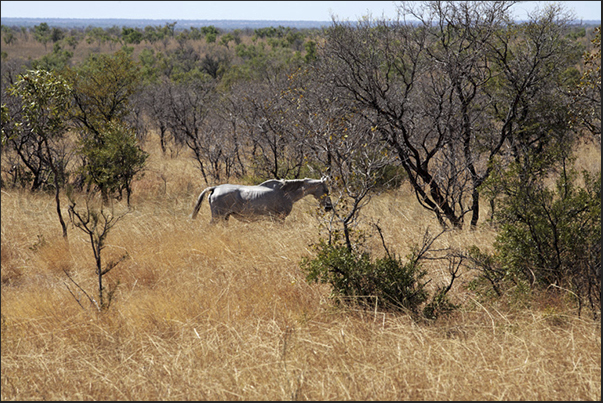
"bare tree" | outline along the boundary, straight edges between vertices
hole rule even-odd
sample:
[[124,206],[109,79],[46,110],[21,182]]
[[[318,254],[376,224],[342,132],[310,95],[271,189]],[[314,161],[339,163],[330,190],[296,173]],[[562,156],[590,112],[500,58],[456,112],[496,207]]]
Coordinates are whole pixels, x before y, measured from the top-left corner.
[[207,170],[209,174],[215,181],[219,182],[224,179],[229,179],[233,174],[236,167],[243,167],[238,154],[239,148],[236,123],[232,119],[227,111],[217,107],[205,122],[202,141],[198,141],[198,146],[204,159],[207,161]]
[[213,171],[218,175],[216,179],[223,177],[226,181],[231,177],[241,177],[247,174],[246,164],[244,162],[244,146],[241,141],[243,137],[242,133],[245,129],[244,121],[241,117],[244,113],[243,108],[240,104],[236,91],[231,91],[228,95],[222,96],[216,104],[215,112],[210,120],[211,127],[209,134],[212,138],[213,149],[210,149],[209,157],[213,167]]
[[150,122],[150,126],[158,132],[159,136],[162,153],[165,155],[168,143],[174,138],[170,138],[169,124],[168,93],[168,89],[169,83],[165,81],[161,83],[149,85],[144,88],[139,95],[139,101],[142,105]]
[[246,95],[246,91],[245,86],[234,86],[222,100],[219,114],[222,118],[225,124],[224,131],[227,132],[230,139],[232,160],[229,165],[231,170],[226,172],[227,179],[230,175],[241,177],[247,175],[247,166],[246,151],[250,148],[251,140],[254,136],[253,129],[250,133],[246,117],[247,112],[245,103],[243,102]]
[[242,101],[246,111],[244,119],[247,130],[247,142],[251,148],[249,157],[254,168],[260,176],[272,178],[298,178],[304,163],[304,149],[297,135],[299,130],[295,130],[292,106],[284,94],[287,90],[288,83],[285,75],[281,75],[274,82],[247,84],[247,89]]
[[361,209],[370,201],[371,194],[380,182],[383,168],[393,163],[393,157],[377,131],[354,107],[346,102],[339,89],[324,84],[324,79],[313,69],[299,71],[289,76],[288,90],[283,97],[289,104],[289,119],[296,130],[296,135],[305,151],[308,164],[331,178],[331,186],[338,194],[329,223],[329,239],[335,231],[343,231],[344,239],[348,250],[352,249],[350,230],[358,224]]
[[[341,90],[342,97],[357,109],[394,153],[407,173],[419,202],[435,214],[442,226],[462,227],[465,214],[471,213],[471,225],[475,227],[479,218],[479,187],[488,177],[498,158],[522,131],[521,120],[538,110],[532,106],[552,95],[549,86],[568,64],[566,43],[561,38],[566,17],[560,8],[547,9],[525,24],[515,25],[509,20],[508,9],[514,2],[444,2],[402,3],[397,21],[375,21],[367,18],[355,25],[334,21],[333,27],[327,30],[327,41],[321,50],[318,67],[322,72],[325,83]],[[407,16],[420,22],[407,23]]]
[[[88,235],[95,261],[95,271],[98,283],[98,302],[87,294],[69,275],[65,270],[65,272],[68,277],[89,299],[96,307],[100,311],[109,308],[113,296],[117,286],[107,289],[103,284],[103,277],[116,267],[119,263],[128,257],[127,253],[121,256],[119,259],[111,261],[103,266],[102,257],[102,252],[106,245],[106,240],[109,232],[128,212],[119,215],[115,215],[113,209],[107,210],[101,203],[100,207],[94,207],[91,202],[90,197],[86,200],[85,210],[76,209],[76,202],[70,198],[69,213],[70,219],[74,225]],[[71,294],[75,296],[71,290],[67,287]]]
[[[215,83],[194,79],[185,83],[173,83],[165,84],[165,98],[164,109],[159,113],[166,113],[166,129],[172,133],[176,142],[187,146],[193,153],[206,183],[211,180],[220,181],[223,176],[229,177],[235,165],[242,166],[239,153],[238,132],[237,122],[233,123],[227,100],[222,99],[216,90]],[[159,120],[158,115],[154,119]]]
[[166,86],[166,103],[168,127],[177,143],[186,145],[193,152],[205,182],[209,183],[206,161],[204,150],[209,146],[205,135],[207,118],[211,112],[211,106],[215,98],[214,84],[193,80],[189,82],[177,83],[171,83]]

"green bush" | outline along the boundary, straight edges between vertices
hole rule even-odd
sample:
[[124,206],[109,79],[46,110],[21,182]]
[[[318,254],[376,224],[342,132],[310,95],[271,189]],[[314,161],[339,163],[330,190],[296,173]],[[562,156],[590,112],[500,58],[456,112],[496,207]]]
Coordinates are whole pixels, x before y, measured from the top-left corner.
[[109,122],[106,129],[97,137],[89,136],[82,139],[80,146],[80,155],[84,157],[86,162],[81,169],[88,183],[98,186],[106,202],[111,195],[117,195],[120,199],[125,189],[128,205],[130,204],[131,186],[134,177],[143,170],[148,154],[139,147],[133,130],[120,123]]
[[419,306],[427,300],[428,294],[424,287],[428,282],[423,282],[426,272],[421,266],[418,259],[414,254],[410,256],[408,262],[404,263],[394,256],[388,255],[380,259],[372,261],[369,253],[347,248],[339,237],[335,236],[335,241],[330,244],[322,240],[314,247],[317,253],[313,259],[304,258],[300,266],[307,274],[308,283],[318,282],[331,284],[334,294],[353,304],[372,306],[378,305],[389,310],[408,310],[417,314]]
[[495,292],[500,295],[511,285],[529,284],[532,288],[566,290],[577,300],[580,314],[581,307],[588,303],[595,314],[600,310],[601,281],[600,276],[601,254],[601,172],[594,176],[584,172],[584,187],[576,186],[575,173],[563,171],[554,189],[549,189],[536,180],[527,185],[517,177],[507,182],[508,189],[514,190],[502,199],[500,211],[494,216],[501,229],[494,244],[495,254],[487,255],[474,248],[470,254],[483,279],[491,283]]

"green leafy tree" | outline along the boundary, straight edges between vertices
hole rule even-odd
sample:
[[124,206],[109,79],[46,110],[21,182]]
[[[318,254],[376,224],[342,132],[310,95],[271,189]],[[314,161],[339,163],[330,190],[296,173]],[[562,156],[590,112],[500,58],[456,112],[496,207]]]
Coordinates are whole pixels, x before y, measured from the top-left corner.
[[9,45],[14,42],[16,38],[11,28],[4,25],[3,26],[2,24],[1,29],[3,35],[3,39],[6,44]]
[[79,43],[79,39],[78,37],[73,35],[68,35],[64,40],[65,43],[73,49],[74,51]]
[[142,77],[144,82],[156,82],[158,77],[157,58],[153,49],[144,48],[141,52],[139,56],[141,72]]
[[306,258],[302,259],[300,266],[307,275],[307,282],[312,283],[317,282],[330,284],[335,296],[343,297],[348,303],[363,306],[373,306],[380,302],[382,306],[387,306],[394,309],[407,309],[416,313],[418,306],[427,300],[428,294],[425,288],[426,283],[424,279],[427,272],[420,267],[419,260],[412,255],[406,264],[394,256],[386,256],[380,259],[372,260],[370,254],[361,248],[363,241],[359,238],[354,244],[354,248],[350,249],[343,240],[336,232],[329,243],[323,240],[314,246],[317,255],[313,258]]
[[8,130],[6,130],[6,126],[10,120],[9,112],[9,108],[6,104],[2,103],[0,111],[1,111],[1,144],[3,148],[5,146],[7,142],[9,137]]
[[104,54],[92,54],[82,64],[75,68],[66,69],[65,75],[74,88],[74,102],[72,112],[72,117],[78,127],[88,134],[95,136],[99,135],[109,121],[123,121],[127,116],[130,97],[138,90],[141,80],[139,67],[125,52],[121,50],[112,55]]
[[304,41],[304,35],[302,32],[296,31],[290,31],[286,36],[286,41],[289,45],[291,47],[296,50],[301,51],[303,47]]
[[205,35],[205,39],[207,43],[212,43],[216,42],[216,40],[219,34],[219,31],[215,26],[211,25],[210,26],[206,26],[201,28],[201,32]]
[[64,37],[65,35],[64,31],[60,28],[56,27],[54,27],[51,29],[50,36],[50,40],[54,43],[61,41]]
[[109,195],[115,195],[121,198],[124,190],[126,192],[127,202],[129,206],[132,189],[131,185],[134,178],[144,167],[148,154],[139,147],[133,130],[118,122],[110,121],[100,136],[88,136],[81,141],[79,152],[84,158],[86,162],[82,169],[86,182],[97,185],[101,191],[102,198],[106,201]]
[[569,291],[578,301],[578,315],[584,305],[589,305],[595,317],[600,310],[601,281],[600,277],[601,257],[601,171],[594,175],[583,172],[585,186],[577,186],[577,173],[563,167],[554,188],[545,186],[549,170],[526,170],[519,164],[515,163],[500,177],[492,178],[504,193],[494,220],[501,227],[495,242],[495,253],[490,255],[473,248],[471,255],[483,279],[489,281],[497,294],[502,295],[508,286],[523,283],[537,289],[560,289]]
[[67,130],[68,107],[71,94],[71,88],[65,80],[56,73],[43,70],[32,70],[21,76],[19,80],[14,84],[10,90],[12,94],[21,98],[22,102],[22,121],[16,124],[16,131],[19,137],[35,137],[43,152],[39,157],[43,163],[48,166],[53,175],[56,209],[63,232],[63,237],[67,239],[67,228],[62,216],[60,200],[60,190],[65,181],[63,163],[60,159],[57,145],[63,138]]
[[317,45],[315,41],[311,40],[307,41],[304,45],[306,52],[305,58],[306,63],[310,63],[316,60],[318,56],[317,53]]
[[161,33],[160,29],[157,28],[153,26],[146,26],[144,29],[144,40],[145,40],[151,44],[153,44],[162,39],[163,34]]
[[106,203],[111,195],[121,195],[124,189],[130,202],[131,182],[137,172],[143,168],[146,157],[143,151],[136,146],[136,137],[127,123],[130,112],[130,99],[137,91],[141,82],[140,69],[125,52],[121,50],[112,55],[91,55],[78,69],[68,69],[66,74],[74,89],[71,117],[80,131],[80,149],[83,160],[82,173],[90,189],[93,184],[99,188]]
[[210,26],[205,26],[200,28],[201,33],[204,35],[212,34],[217,36],[218,34],[219,36],[219,29],[212,25],[208,25]]
[[223,75],[227,71],[230,64],[230,58],[228,54],[223,52],[216,52],[212,54],[206,54],[200,61],[201,66],[201,70],[209,75],[216,80],[220,80]]
[[175,26],[177,23],[178,22],[174,22],[172,23],[167,23],[160,29],[164,36],[167,37],[173,37],[174,35],[175,30]]
[[208,33],[207,35],[206,33],[205,39],[208,44],[213,43],[215,43],[217,38],[217,34],[212,33]]
[[[452,256],[436,257],[430,256],[433,243],[442,234],[432,237],[426,231],[421,247],[415,246],[405,262],[390,252],[383,242],[386,253],[382,258],[372,259],[370,253],[364,250],[365,234],[359,231],[355,231],[353,247],[346,245],[340,232],[336,232],[329,243],[321,239],[313,248],[316,252],[315,258],[302,258],[300,267],[306,274],[306,278],[309,283],[319,282],[329,284],[332,288],[332,293],[348,304],[374,309],[378,306],[385,310],[410,312],[415,315],[419,314],[419,308],[430,299],[426,285],[432,280],[426,280],[427,271],[421,266],[424,259],[449,261],[450,282],[444,286],[437,287],[430,301],[423,306],[422,315],[428,319],[434,319],[453,310],[457,307],[449,301],[447,295],[458,275],[459,268],[462,261]],[[380,235],[382,230],[376,225]]]
[[188,30],[184,30],[177,34],[175,37],[176,40],[179,45],[180,48],[183,48],[186,44],[190,38],[189,36],[189,32]]
[[242,40],[241,37],[242,32],[240,29],[236,29],[232,32],[234,43],[235,41],[235,45],[239,45],[240,44]]
[[35,25],[33,29],[34,29],[34,36],[35,40],[43,44],[46,51],[47,45],[47,44],[51,39],[51,31],[47,23],[46,24],[45,22],[38,25]]
[[[583,88],[596,88],[596,80],[583,79],[577,92],[572,89],[575,84],[572,71],[569,67],[564,74],[551,75],[549,80],[540,85],[539,91],[546,96],[534,99],[527,106],[524,99],[518,99],[517,127],[509,142],[508,155],[493,160],[489,167],[491,174],[479,190],[497,199],[497,208],[493,215],[493,222],[500,227],[493,254],[484,253],[475,248],[469,252],[475,266],[481,273],[480,279],[488,281],[498,296],[503,295],[510,285],[526,289],[564,289],[577,299],[580,314],[582,306],[588,304],[594,313],[600,312],[600,170],[596,175],[584,173],[584,185],[579,187],[577,174],[572,170],[576,121],[588,129],[589,125],[579,121],[579,113],[590,110],[585,116],[597,117],[592,113],[596,106],[595,97],[589,96],[585,104],[580,104]],[[508,95],[509,86],[505,85],[492,92],[494,105]],[[527,38],[548,32],[527,25],[525,34]],[[509,57],[503,66],[513,66],[518,61]],[[556,48],[545,47],[540,51],[550,53]],[[549,61],[539,68],[548,69],[553,63]],[[573,100],[563,96],[563,92],[573,94]],[[600,119],[600,89],[597,93]],[[521,83],[521,76],[509,83]],[[553,186],[549,185],[552,179],[557,183]],[[575,56],[567,53],[571,60]]]
[[189,33],[189,38],[194,41],[199,40],[203,37],[203,36],[200,29],[195,27],[191,27]]
[[89,45],[90,44],[96,41],[97,45],[99,47],[104,43],[109,40],[109,36],[105,30],[103,28],[99,27],[92,27],[87,33],[86,37],[86,41]]
[[220,44],[227,47],[228,49],[228,46],[229,42],[234,41],[234,35],[231,33],[227,33],[220,38]]
[[133,28],[123,27],[122,30],[122,38],[125,44],[139,44],[144,38],[144,34],[139,30]]

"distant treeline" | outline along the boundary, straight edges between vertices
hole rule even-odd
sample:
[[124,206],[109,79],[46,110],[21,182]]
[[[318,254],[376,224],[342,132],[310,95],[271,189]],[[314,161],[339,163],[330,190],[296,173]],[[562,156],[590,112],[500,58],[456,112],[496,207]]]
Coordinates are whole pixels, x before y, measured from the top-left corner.
[[167,23],[176,23],[175,30],[177,31],[192,27],[214,26],[221,29],[226,30],[252,28],[261,28],[279,26],[291,27],[300,29],[311,28],[320,28],[330,25],[332,21],[306,21],[250,20],[195,20],[151,19],[85,19],[63,18],[7,18],[1,17],[1,25],[23,27],[32,27],[44,22],[53,27],[68,28],[85,28],[91,26],[103,28],[108,28],[113,26],[139,28]]
[[[229,30],[251,28],[251,29],[281,26],[302,29],[322,28],[330,25],[333,21],[302,21],[280,20],[207,20],[139,19],[98,19],[56,18],[6,18],[1,18],[1,25],[15,27],[32,27],[44,22],[53,27],[68,28],[85,28],[90,26],[104,28],[109,28],[115,26],[137,28],[143,28],[150,25],[160,25],[164,23],[175,23],[175,31],[179,31],[192,27],[214,26],[227,31]],[[598,20],[576,20],[572,22],[572,25],[594,26],[602,24],[600,19]]]

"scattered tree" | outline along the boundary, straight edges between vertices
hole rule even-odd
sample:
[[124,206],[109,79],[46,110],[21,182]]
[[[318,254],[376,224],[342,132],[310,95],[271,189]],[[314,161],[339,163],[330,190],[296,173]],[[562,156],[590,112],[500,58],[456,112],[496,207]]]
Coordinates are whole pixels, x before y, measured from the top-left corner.
[[93,184],[100,189],[104,201],[107,202],[110,195],[120,195],[125,190],[129,201],[131,190],[131,180],[144,166],[146,155],[136,144],[136,136],[128,122],[127,118],[131,111],[129,107],[131,97],[137,92],[141,80],[138,67],[125,52],[119,51],[112,55],[92,55],[78,69],[68,69],[66,75],[74,90],[74,99],[71,117],[79,129],[80,155],[83,159],[82,172],[89,189]]
[[35,40],[43,44],[46,51],[47,47],[47,43],[51,40],[51,32],[50,28],[47,23],[46,24],[45,22],[38,25],[34,26],[34,36]]
[[[71,198],[69,208],[69,215],[72,222],[75,226],[88,235],[90,244],[92,248],[95,261],[95,271],[98,283],[98,302],[93,298],[81,287],[77,284],[69,274],[65,270],[65,273],[68,277],[88,298],[98,311],[102,311],[109,308],[114,294],[117,288],[117,284],[111,288],[107,289],[103,283],[103,277],[116,267],[119,263],[128,257],[127,253],[121,256],[119,259],[111,261],[103,266],[102,257],[102,252],[106,245],[106,240],[110,230],[127,214],[127,212],[120,215],[115,215],[113,209],[107,210],[103,206],[97,207],[92,206],[90,198],[86,200],[86,206],[85,210],[80,210],[76,208],[76,202]],[[67,287],[78,303],[83,307],[73,292]]]
[[[28,166],[37,178],[47,169],[52,174],[57,214],[62,228],[63,238],[67,239],[67,228],[61,213],[60,190],[66,181],[65,174],[65,168],[67,161],[64,154],[61,154],[61,145],[68,127],[65,118],[68,108],[71,95],[71,88],[62,77],[55,73],[43,70],[32,70],[23,75],[10,90],[12,95],[20,97],[22,104],[21,121],[15,125],[16,136],[10,140],[21,157],[22,161]],[[36,179],[33,184],[34,190],[40,185],[41,179]]]

